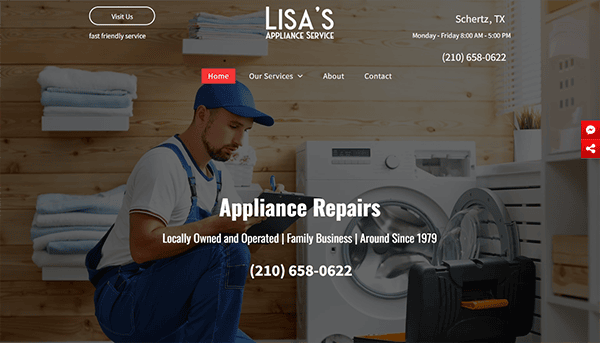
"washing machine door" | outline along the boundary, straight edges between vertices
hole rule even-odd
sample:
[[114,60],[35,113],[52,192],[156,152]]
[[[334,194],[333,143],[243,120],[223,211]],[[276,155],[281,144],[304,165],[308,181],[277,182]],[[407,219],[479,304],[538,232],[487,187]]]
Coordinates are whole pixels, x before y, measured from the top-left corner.
[[[357,237],[357,244],[345,244],[342,251],[344,263],[352,266],[352,277],[357,286],[365,292],[377,297],[385,299],[396,299],[405,297],[407,293],[408,277],[408,271],[414,263],[426,261],[431,263],[434,257],[436,246],[434,237],[439,237],[439,230],[425,210],[405,201],[394,199],[390,199],[383,201],[379,201],[380,216],[355,217],[346,228],[345,236]],[[430,240],[426,242],[428,236]]]
[[441,265],[442,260],[464,260],[476,258],[483,254],[501,256],[511,260],[520,254],[519,235],[517,225],[510,218],[505,206],[499,197],[491,190],[484,188],[474,188],[463,193],[455,205],[450,219],[441,234],[441,238],[435,252],[433,260],[434,265]]

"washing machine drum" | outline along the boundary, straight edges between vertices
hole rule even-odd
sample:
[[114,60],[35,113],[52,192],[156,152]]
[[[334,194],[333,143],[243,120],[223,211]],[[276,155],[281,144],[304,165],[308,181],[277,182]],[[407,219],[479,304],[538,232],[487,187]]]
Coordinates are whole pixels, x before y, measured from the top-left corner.
[[[459,199],[454,207],[451,217],[444,229],[438,229],[424,212],[408,203],[394,200],[380,202],[380,217],[369,216],[352,220],[346,230],[345,235],[368,237],[369,243],[359,242],[344,245],[343,254],[344,263],[352,266],[354,282],[363,290],[377,297],[390,299],[407,297],[408,271],[413,264],[425,261],[438,266],[444,260],[455,260],[476,258],[483,252],[512,259],[519,254],[518,233],[516,226],[511,221],[503,203],[491,190],[480,188],[473,188],[464,193]],[[414,243],[399,242],[399,237],[414,237]]]

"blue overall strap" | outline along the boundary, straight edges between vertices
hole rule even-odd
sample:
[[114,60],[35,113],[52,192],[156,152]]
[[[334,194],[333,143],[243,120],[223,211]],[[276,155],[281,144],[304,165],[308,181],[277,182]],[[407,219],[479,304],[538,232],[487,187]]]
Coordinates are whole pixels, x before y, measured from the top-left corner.
[[113,224],[100,240],[86,255],[85,261],[85,265],[87,269],[89,279],[96,288],[103,277],[110,272],[114,272],[116,268],[110,267],[105,267],[97,271],[97,267],[100,262],[102,255],[101,251],[107,238],[115,225]]
[[210,162],[209,160],[209,165],[216,179],[217,189],[215,201],[213,211],[214,213],[214,208],[216,208],[218,204],[219,200],[219,196],[222,188],[222,184],[221,171],[216,168],[212,160]]
[[192,197],[192,205],[191,210],[198,206],[197,205],[196,181],[191,168],[185,159],[179,148],[175,144],[171,143],[165,143],[156,147],[165,147],[171,149],[176,154],[187,174],[191,192]]

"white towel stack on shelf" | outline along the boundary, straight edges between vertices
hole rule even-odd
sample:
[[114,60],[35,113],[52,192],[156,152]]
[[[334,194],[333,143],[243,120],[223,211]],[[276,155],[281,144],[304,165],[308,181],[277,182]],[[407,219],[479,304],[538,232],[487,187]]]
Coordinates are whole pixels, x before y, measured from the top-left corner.
[[39,267],[84,267],[86,253],[93,248],[115,221],[121,207],[126,186],[123,185],[109,191],[93,195],[42,194],[37,198],[36,211],[31,230],[31,236],[34,250],[32,260]]
[[[96,72],[49,66],[39,73],[38,82],[42,87],[41,103],[44,107],[43,114],[43,130],[44,124],[63,123],[64,127],[56,127],[55,125],[47,130],[103,130],[93,126],[112,122],[100,119],[110,117],[120,123],[126,123],[128,128],[128,117],[133,115],[132,100],[137,98],[137,78],[133,75],[106,71]],[[80,118],[94,118],[86,121]],[[84,127],[87,122],[89,127]],[[108,124],[108,130],[112,130]]]
[[194,18],[189,21],[189,38],[194,39],[223,40],[228,40],[265,39],[266,35],[265,20],[265,11],[258,12],[230,17],[206,13],[198,13]]

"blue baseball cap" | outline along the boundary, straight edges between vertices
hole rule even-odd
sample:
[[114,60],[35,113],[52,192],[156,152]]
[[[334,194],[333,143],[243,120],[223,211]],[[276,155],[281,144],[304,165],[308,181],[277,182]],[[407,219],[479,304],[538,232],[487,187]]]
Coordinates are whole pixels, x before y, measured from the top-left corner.
[[245,85],[238,81],[234,84],[204,84],[198,89],[195,100],[194,111],[202,104],[208,109],[219,108],[223,108],[232,113],[242,117],[253,118],[256,123],[267,126],[273,126],[274,120],[271,116],[256,110],[254,100],[250,91]]

